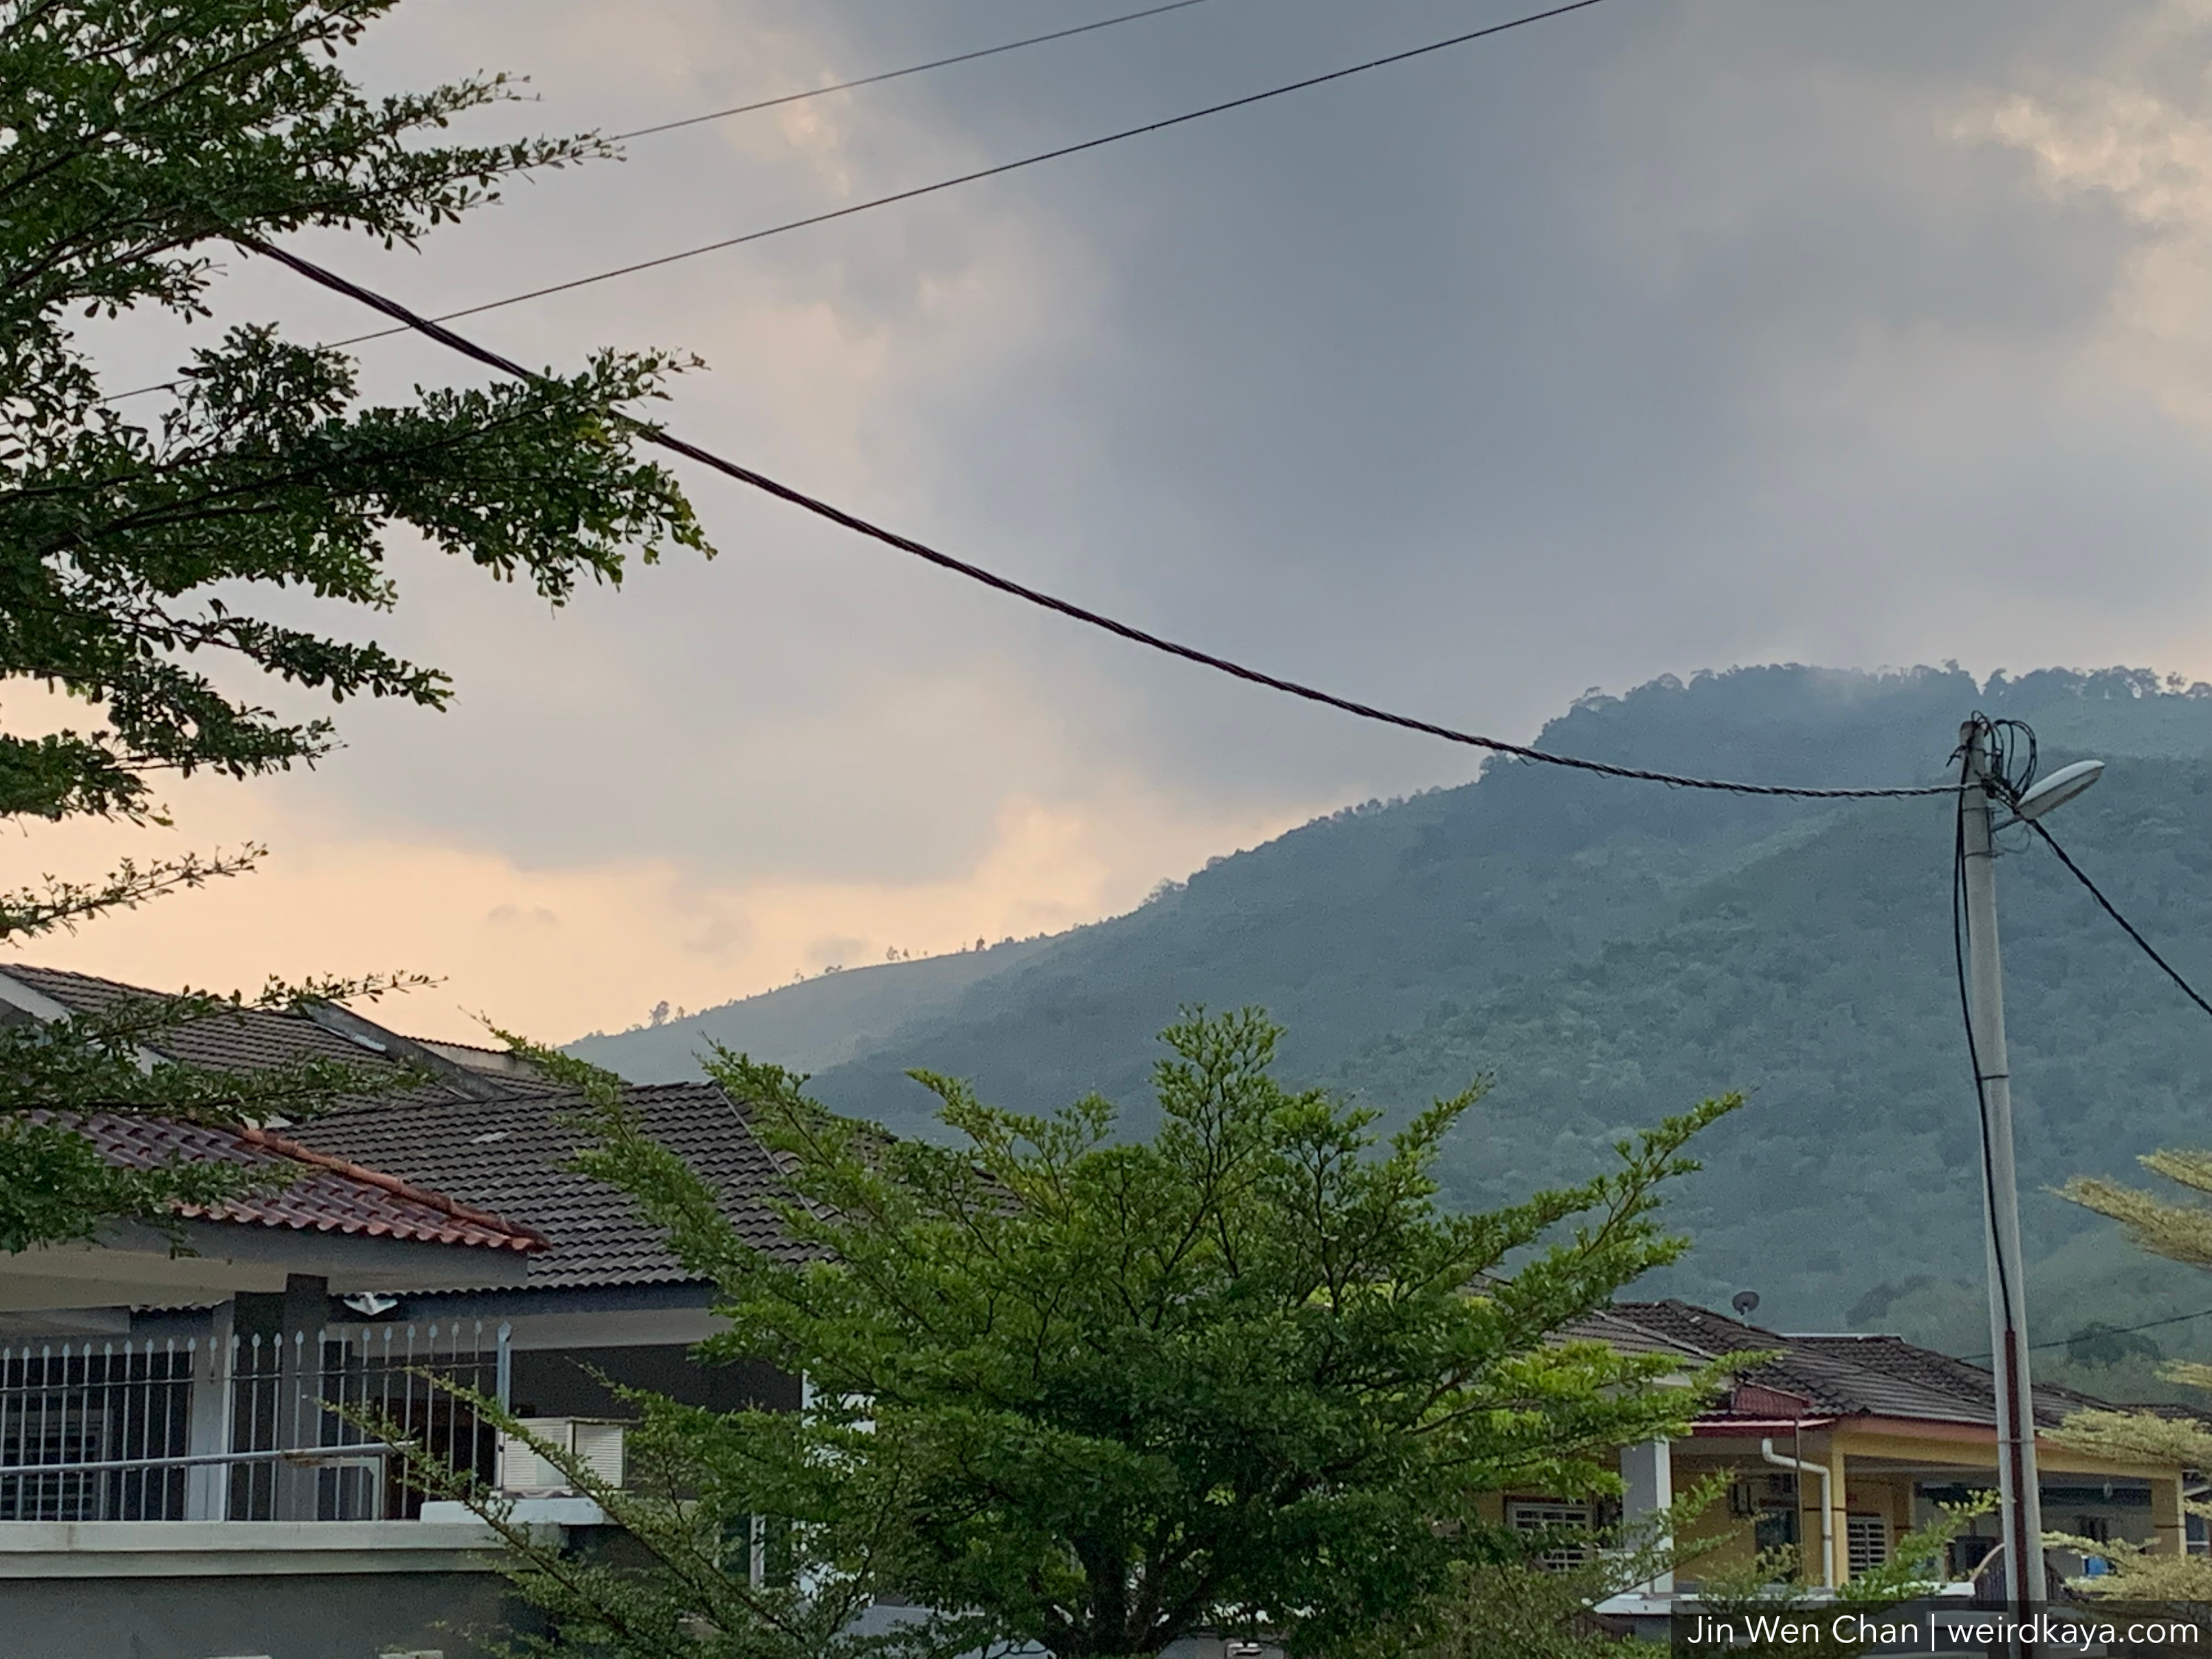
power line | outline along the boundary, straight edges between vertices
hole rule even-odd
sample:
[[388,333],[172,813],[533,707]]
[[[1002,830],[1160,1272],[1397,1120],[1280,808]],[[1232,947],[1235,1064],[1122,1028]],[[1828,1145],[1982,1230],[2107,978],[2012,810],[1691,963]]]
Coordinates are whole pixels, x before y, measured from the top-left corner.
[[835,83],[610,135],[610,142],[619,142],[679,130],[908,76],[1070,38],[1206,3],[1206,0],[1172,0],[1166,3],[1027,38]]
[[[1067,28],[825,86],[609,135],[609,142],[621,142],[738,116],[1065,39],[1206,3],[1206,0],[1173,0],[1170,3]],[[701,248],[547,289],[441,315],[439,320],[451,320],[621,276],[709,252],[728,248],[928,194],[1112,141],[1114,136],[1044,155],[1036,156],[777,225]],[[110,404],[178,388],[183,380],[173,379],[108,395],[99,401]],[[392,328],[327,343],[324,349],[343,349],[406,331]]]
[[[606,282],[1024,169],[1281,97],[1595,6],[1602,0],[1571,0],[1563,4],[1415,47],[1197,109],[866,201],[441,314],[434,321],[450,321]],[[398,326],[331,343],[340,349],[406,331]]]
[[[2027,1346],[2032,1352],[2069,1346],[2075,1342],[2103,1337],[2129,1334],[2212,1316],[2212,1308],[2120,1328],[2085,1328],[2070,1337],[2054,1339]],[[1965,1363],[1978,1363],[1993,1358],[1989,1352],[1953,1356]]]
[[[452,321],[620,278],[949,190],[1163,131],[1433,53],[1601,4],[1602,0],[1571,0],[1566,3],[1409,49],[1176,115],[854,204],[439,314],[431,321]],[[412,324],[375,331],[330,343],[331,349],[343,349],[405,332]]]
[[2027,820],[2027,827],[2039,836],[2103,909],[2167,977],[2204,1012],[2212,1016],[2212,1004],[2195,989],[2134,927],[2063,849],[2039,820]]
[[[1522,760],[1611,777],[1753,796],[1830,799],[1899,799],[1954,794],[1957,786],[1816,788],[1698,778],[1562,756],[1458,730],[1358,702],[1180,643],[1021,583],[876,524],[644,422],[630,422],[639,437],[842,526],[983,586],[1138,645],[1257,685],[1360,718]],[[283,264],[312,281],[396,319],[402,325],[499,372],[531,382],[540,378],[520,364],[385,296],[292,253],[256,239],[240,237],[239,245]]]
[[[453,321],[627,276],[924,197],[1168,129],[1427,55],[1600,4],[1602,0],[1571,0],[1565,3],[1431,43],[1186,112],[857,203],[787,221],[750,232],[441,313],[428,320],[440,323]],[[405,333],[413,323],[325,342],[323,349],[341,349]],[[174,379],[138,387],[101,399],[110,404],[173,389],[182,382]]]

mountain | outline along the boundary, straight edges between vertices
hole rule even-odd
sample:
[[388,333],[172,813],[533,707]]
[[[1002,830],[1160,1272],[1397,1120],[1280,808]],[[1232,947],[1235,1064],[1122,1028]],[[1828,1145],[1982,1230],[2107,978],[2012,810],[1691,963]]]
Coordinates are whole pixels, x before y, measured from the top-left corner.
[[698,1057],[715,1043],[807,1073],[831,1066],[878,1047],[911,1020],[941,1012],[969,986],[1034,957],[1042,945],[1034,939],[924,959],[841,970],[664,1023],[611,1034],[594,1033],[568,1045],[567,1052],[638,1083],[690,1082],[705,1077]]
[[[1601,1168],[1617,1136],[1711,1094],[1742,1088],[1750,1103],[1705,1137],[1704,1172],[1683,1182],[1671,1212],[1697,1245],[1665,1287],[1709,1300],[1756,1287],[1768,1322],[1798,1330],[1870,1320],[1946,1331],[1955,1347],[1982,1268],[1972,1104],[1950,952],[1952,809],[1948,799],[1810,803],[1668,788],[1514,763],[1491,765],[1477,784],[1340,812],[1210,867],[1132,914],[1046,941],[1002,968],[905,1004],[815,1079],[819,1098],[909,1133],[931,1133],[927,1096],[902,1075],[912,1066],[967,1076],[1001,1104],[1047,1109],[1097,1088],[1144,1123],[1152,1035],[1185,1004],[1267,1006],[1288,1027],[1284,1069],[1372,1103],[1391,1121],[1484,1074],[1495,1085],[1450,1146],[1443,1174],[1453,1199],[1487,1203]],[[1774,666],[1656,682],[1620,697],[1585,697],[1546,728],[1539,744],[1555,751],[1698,775],[1815,785],[1939,782],[1969,710],[2030,720],[2050,767],[2090,750],[2112,762],[2104,781],[2050,826],[2185,973],[2212,981],[2212,688],[2179,688],[2138,671],[2043,672],[1981,684],[1955,668],[1869,674]],[[2212,1024],[2166,983],[2040,847],[2011,846],[2000,866],[2026,1228],[2061,1326],[2212,1290],[2134,1266],[2106,1226],[2050,1198],[2047,1188],[2076,1170],[2130,1172],[2133,1156],[2159,1145],[2211,1145]],[[868,970],[894,982],[921,963]]]

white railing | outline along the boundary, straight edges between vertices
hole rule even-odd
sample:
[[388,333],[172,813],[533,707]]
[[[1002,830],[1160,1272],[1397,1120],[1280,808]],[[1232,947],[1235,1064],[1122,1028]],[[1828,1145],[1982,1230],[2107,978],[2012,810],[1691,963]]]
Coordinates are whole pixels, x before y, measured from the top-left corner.
[[[492,1479],[498,1447],[495,1428],[441,1384],[459,1384],[505,1403],[507,1395],[509,1328],[453,1321],[403,1325],[332,1325],[316,1332],[0,1346],[0,1521],[393,1519],[418,1515],[423,1495],[397,1451],[399,1440],[418,1445],[447,1467]],[[392,1439],[368,1429],[369,1423],[388,1425]]]

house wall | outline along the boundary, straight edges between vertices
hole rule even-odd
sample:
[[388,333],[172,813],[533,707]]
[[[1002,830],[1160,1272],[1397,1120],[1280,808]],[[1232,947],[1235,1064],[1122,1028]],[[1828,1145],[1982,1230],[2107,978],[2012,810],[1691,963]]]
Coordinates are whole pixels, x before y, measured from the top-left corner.
[[1915,1476],[1907,1473],[1853,1470],[1846,1459],[1842,1500],[1837,1523],[1843,1547],[1838,1551],[1843,1577],[1850,1577],[1848,1521],[1851,1516],[1873,1516],[1881,1517],[1887,1546],[1893,1550],[1899,1540],[1915,1528]]
[[[1849,1578],[1849,1521],[1854,1514],[1881,1516],[1888,1546],[1934,1518],[1935,1502],[1919,1495],[1928,1483],[1955,1480],[1964,1488],[1995,1484],[1996,1452],[1988,1432],[1932,1425],[1925,1436],[1880,1428],[1808,1433],[1778,1449],[1828,1467],[1838,1580]],[[1741,1571],[1756,1553],[1755,1526],[1758,1516],[1792,1516],[1808,1577],[1818,1582],[1821,1545],[1819,1478],[1808,1474],[1792,1482],[1789,1472],[1765,1463],[1757,1442],[1692,1437],[1672,1446],[1673,1487],[1678,1497],[1706,1480],[1725,1477],[1725,1495],[1686,1527],[1680,1539],[1690,1559],[1676,1575],[1678,1588],[1687,1589],[1709,1575]],[[2153,1543],[2160,1552],[2179,1552],[2185,1538],[2179,1472],[2121,1464],[2047,1444],[2039,1449],[2047,1523],[2057,1529],[2070,1528],[2085,1515],[2106,1521],[2114,1537]],[[1503,1499],[1489,1500],[1485,1518],[1502,1520]],[[1913,1467],[1868,1467],[1875,1458]],[[1980,1530],[1994,1535],[1994,1524],[1984,1521]]]
[[[1679,1540],[1686,1560],[1676,1574],[1677,1589],[1692,1587],[1711,1574],[1740,1572],[1749,1567],[1756,1552],[1752,1516],[1738,1513],[1729,1494],[1726,1492],[1685,1528]],[[1678,1496],[1691,1491],[1702,1482],[1725,1476],[1749,1489],[1742,1493],[1755,1501],[1766,1496],[1767,1475],[1780,1473],[1763,1467],[1749,1468],[1740,1455],[1699,1455],[1695,1441],[1675,1442],[1673,1448],[1674,1484]],[[1751,1464],[1759,1463],[1754,1452]]]
[[0,1659],[210,1659],[216,1655],[268,1659],[377,1659],[385,1655],[441,1655],[443,1659],[491,1659],[501,1643],[537,1629],[532,1610],[511,1604],[503,1579],[483,1573],[370,1574],[219,1577],[12,1580],[0,1585]]
[[[2068,1530],[2080,1516],[2094,1516],[2110,1522],[2115,1536],[2148,1544],[2160,1553],[2181,1553],[2186,1547],[2179,1471],[2126,1464],[2039,1439],[2037,1458],[2048,1528]],[[1984,1430],[1972,1439],[1951,1434],[1932,1441],[1899,1434],[1844,1431],[1835,1437],[1846,1456],[1911,1461],[1923,1464],[1919,1480],[1938,1478],[1946,1468],[1957,1468],[1963,1481],[1982,1486],[1995,1486],[1995,1446]],[[2129,1488],[2148,1483],[2149,1504],[2104,1498],[2101,1488],[2109,1481]],[[1911,1511],[1917,1524],[1933,1519],[1934,1504],[1922,1498]],[[1994,1536],[1995,1527],[1985,1524],[1980,1529]]]

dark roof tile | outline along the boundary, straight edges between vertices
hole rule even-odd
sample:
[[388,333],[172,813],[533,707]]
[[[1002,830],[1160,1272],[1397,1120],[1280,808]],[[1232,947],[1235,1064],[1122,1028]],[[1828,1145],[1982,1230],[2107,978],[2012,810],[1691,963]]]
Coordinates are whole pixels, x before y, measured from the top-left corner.
[[[451,1101],[434,1108],[374,1103],[325,1114],[294,1132],[312,1146],[416,1181],[520,1219],[551,1238],[555,1248],[529,1263],[533,1286],[585,1287],[690,1281],[695,1277],[676,1261],[627,1196],[563,1167],[584,1138],[563,1121],[584,1104],[571,1095],[495,1101]],[[782,1187],[777,1164],[753,1133],[742,1108],[714,1084],[677,1084],[630,1088],[624,1094],[647,1131],[718,1190],[741,1238],[773,1255],[798,1255],[769,1206]]]
[[[404,1064],[410,1057],[444,1074],[441,1080],[408,1091],[404,1099],[441,1100],[457,1091],[447,1079],[459,1080],[472,1094],[546,1094],[558,1086],[525,1070],[465,1066],[448,1050],[500,1057],[495,1050],[471,1051],[466,1045],[442,1044],[424,1056],[423,1045],[342,1012],[328,1024],[299,1010],[240,1006],[179,1024],[143,1046],[179,1063],[224,1072],[248,1072],[312,1062],[335,1062],[373,1070],[383,1063]],[[78,1015],[97,1015],[131,1001],[161,998],[164,994],[88,975],[11,963],[0,965],[0,973]],[[358,1037],[334,1026],[340,1023],[360,1029]],[[389,1045],[378,1042],[378,1033],[391,1039]]]
[[184,1214],[219,1222],[298,1231],[385,1237],[410,1241],[542,1254],[548,1241],[533,1229],[381,1172],[309,1148],[283,1136],[253,1128],[192,1125],[102,1114],[82,1118],[56,1119],[87,1137],[109,1163],[125,1168],[150,1168],[177,1162],[269,1167],[287,1178],[282,1185],[217,1206],[183,1206]]
[[[1693,1359],[1761,1351],[1774,1354],[1738,1374],[1744,1382],[1806,1401],[1809,1413],[1823,1416],[1876,1415],[1994,1426],[1994,1379],[1989,1370],[1887,1335],[1834,1334],[1795,1335],[1775,1332],[1679,1301],[1613,1304],[1603,1316]],[[2073,1391],[2039,1384],[2034,1392],[2038,1425],[2055,1428],[2071,1412],[2103,1403]]]

